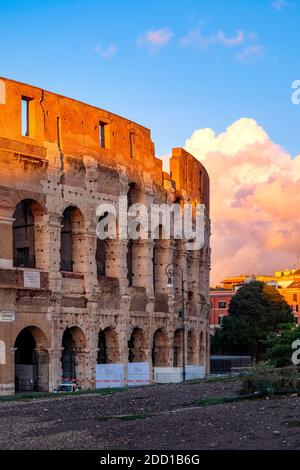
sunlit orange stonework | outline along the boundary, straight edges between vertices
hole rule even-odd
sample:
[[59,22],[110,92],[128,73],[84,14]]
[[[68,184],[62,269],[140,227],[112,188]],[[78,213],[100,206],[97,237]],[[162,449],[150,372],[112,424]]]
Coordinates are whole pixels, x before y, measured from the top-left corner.
[[[151,366],[164,367],[180,366],[180,342],[177,337],[182,324],[177,314],[180,302],[179,281],[174,279],[174,289],[167,289],[166,266],[172,262],[181,266],[187,280],[185,294],[186,316],[186,359],[188,364],[201,365],[207,370],[209,353],[209,275],[210,263],[209,180],[206,170],[196,159],[181,148],[173,149],[170,175],[162,172],[162,162],[156,158],[149,130],[135,123],[111,113],[41,89],[2,78],[0,82],[0,394],[12,394],[17,390],[52,390],[68,372],[85,388],[95,388],[96,363],[123,363],[126,371],[129,362],[148,362]],[[131,202],[142,202],[149,206],[153,202],[197,202],[206,204],[207,214],[204,248],[200,251],[186,251],[184,241],[136,241],[129,247],[127,240],[96,241],[96,207],[103,202],[116,204],[120,195],[127,196]]]

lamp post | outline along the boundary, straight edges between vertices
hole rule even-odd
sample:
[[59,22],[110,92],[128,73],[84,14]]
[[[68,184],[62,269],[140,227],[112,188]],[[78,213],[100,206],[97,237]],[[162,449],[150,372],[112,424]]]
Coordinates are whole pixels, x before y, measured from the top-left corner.
[[[173,280],[174,276],[179,276],[181,283],[181,292],[182,308],[180,316],[182,321],[182,378],[184,383],[186,379],[186,371],[185,348],[185,310],[184,299],[185,283],[183,269],[178,265],[172,263],[167,266],[165,271],[168,279],[167,288],[173,288]],[[177,272],[175,268],[178,268],[178,272]]]

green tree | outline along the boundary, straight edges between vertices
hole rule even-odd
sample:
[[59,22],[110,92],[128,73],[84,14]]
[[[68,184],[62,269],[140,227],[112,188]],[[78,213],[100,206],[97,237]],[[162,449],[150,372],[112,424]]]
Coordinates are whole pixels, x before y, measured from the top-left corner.
[[294,319],[289,306],[276,289],[262,282],[257,281],[253,281],[248,284],[240,288],[232,299],[229,306],[229,316],[224,318],[217,340],[222,350],[232,350],[247,351],[255,361],[261,360],[265,353],[266,349],[266,343],[268,336],[271,332],[276,332],[280,331],[280,325],[286,323],[293,323]]
[[267,347],[266,356],[267,360],[275,367],[283,367],[287,366],[292,365],[292,355],[294,351],[292,348],[292,345],[295,341],[300,339],[300,328],[295,324],[282,324],[279,332],[274,332],[270,333],[267,339],[266,346]]

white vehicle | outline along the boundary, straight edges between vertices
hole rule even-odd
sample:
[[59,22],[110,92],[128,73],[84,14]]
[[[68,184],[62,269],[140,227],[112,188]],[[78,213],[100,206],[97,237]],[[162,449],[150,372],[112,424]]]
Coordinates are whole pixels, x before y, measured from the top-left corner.
[[56,389],[55,388],[54,393],[73,393],[78,391],[79,389],[77,383],[69,382],[62,382],[64,383],[60,383]]

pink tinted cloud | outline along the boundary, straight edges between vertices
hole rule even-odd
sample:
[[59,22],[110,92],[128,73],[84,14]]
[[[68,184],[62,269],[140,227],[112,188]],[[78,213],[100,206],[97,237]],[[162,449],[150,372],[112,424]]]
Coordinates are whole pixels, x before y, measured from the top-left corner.
[[166,27],[162,29],[152,30],[145,32],[138,37],[136,42],[138,47],[147,47],[150,53],[155,53],[164,46],[168,44],[173,36],[173,33],[171,29]]
[[252,119],[240,119],[227,128],[226,132],[216,135],[212,129],[198,129],[186,142],[186,149],[203,162],[209,173],[211,182],[212,253],[212,284],[218,283],[227,275],[268,273],[291,266],[300,261],[300,156],[293,158],[279,146],[273,143],[264,130]]

